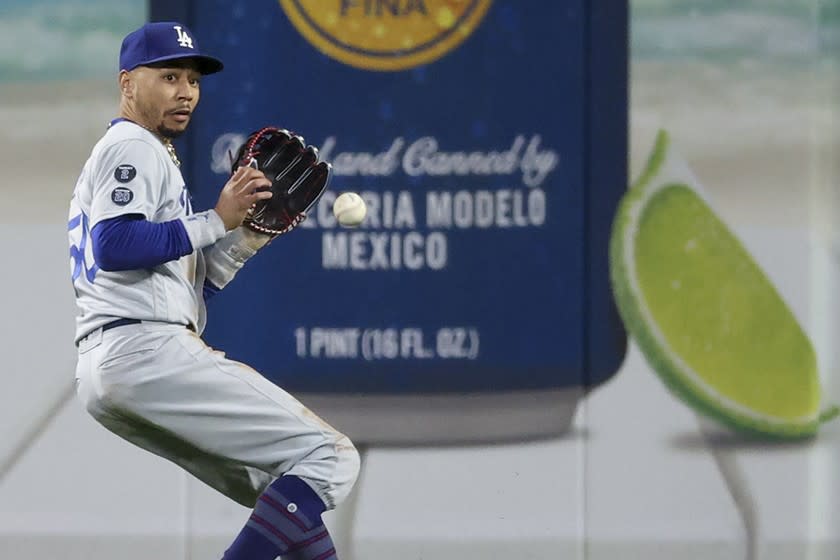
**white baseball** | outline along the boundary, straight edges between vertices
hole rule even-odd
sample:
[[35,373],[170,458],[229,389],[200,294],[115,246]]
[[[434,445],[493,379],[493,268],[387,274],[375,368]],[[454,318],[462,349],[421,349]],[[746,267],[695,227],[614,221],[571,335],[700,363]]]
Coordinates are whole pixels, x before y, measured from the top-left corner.
[[358,194],[351,192],[344,192],[337,197],[333,205],[333,212],[338,221],[342,226],[349,227],[355,227],[362,223],[366,215],[366,206],[363,200]]

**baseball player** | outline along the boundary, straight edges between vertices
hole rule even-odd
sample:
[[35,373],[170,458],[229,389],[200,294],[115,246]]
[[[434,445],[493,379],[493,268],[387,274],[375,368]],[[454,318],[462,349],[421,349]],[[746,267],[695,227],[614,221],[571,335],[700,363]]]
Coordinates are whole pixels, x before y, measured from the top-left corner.
[[258,169],[240,166],[223,187],[214,209],[194,213],[171,140],[185,131],[200,97],[201,78],[223,69],[221,61],[202,53],[187,26],[174,22],[150,23],[124,37],[120,55],[120,113],[94,147],[78,179],[70,207],[69,230],[72,279],[80,312],[77,321],[77,393],[89,413],[106,428],[142,448],[172,461],[237,502],[255,510],[224,556],[224,560],[274,560],[278,557],[305,560],[337,559],[333,543],[321,520],[321,513],[335,507],[348,495],[359,473],[359,455],[349,439],[317,417],[297,400],[252,369],[207,346],[200,337],[205,325],[205,299],[225,287],[247,260],[272,238],[241,226],[250,208],[273,195],[262,188],[272,184]]

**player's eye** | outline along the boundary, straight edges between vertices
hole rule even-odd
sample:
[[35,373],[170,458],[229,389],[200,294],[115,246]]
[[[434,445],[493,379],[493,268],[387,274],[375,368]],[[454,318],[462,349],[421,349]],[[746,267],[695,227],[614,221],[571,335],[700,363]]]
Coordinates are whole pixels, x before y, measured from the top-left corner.
[[196,78],[193,78],[189,81],[191,86],[195,87],[199,87],[200,85],[200,79]]
[[176,76],[173,74],[166,74],[164,77],[165,80],[170,81],[174,81],[176,80]]

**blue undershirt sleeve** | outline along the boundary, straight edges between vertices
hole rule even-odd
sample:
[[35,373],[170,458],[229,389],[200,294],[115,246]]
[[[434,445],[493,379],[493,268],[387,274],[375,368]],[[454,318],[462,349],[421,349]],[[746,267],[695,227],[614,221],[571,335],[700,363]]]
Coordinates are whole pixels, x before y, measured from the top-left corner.
[[194,251],[183,222],[178,219],[162,223],[150,222],[141,215],[133,214],[119,216],[99,222],[91,231],[95,263],[104,271],[120,271],[150,268],[177,259]]

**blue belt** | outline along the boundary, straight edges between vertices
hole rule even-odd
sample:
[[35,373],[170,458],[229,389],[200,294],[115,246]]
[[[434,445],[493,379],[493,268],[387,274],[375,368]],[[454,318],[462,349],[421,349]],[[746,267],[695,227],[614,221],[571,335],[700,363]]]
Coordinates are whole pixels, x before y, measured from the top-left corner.
[[[108,330],[122,326],[138,324],[142,323],[142,320],[137,319],[120,318],[122,319],[117,319],[105,324],[101,327],[101,331],[104,332]],[[195,332],[195,327],[191,324],[185,326],[189,331]],[[92,333],[88,333],[83,337],[79,340],[83,340]]]
[[118,319],[105,324],[100,328],[103,332],[117,327],[136,324],[140,324],[142,320],[135,319],[131,319],[121,318],[123,319]]

